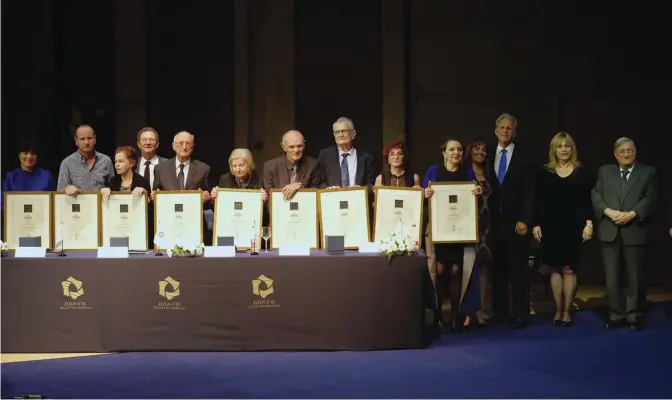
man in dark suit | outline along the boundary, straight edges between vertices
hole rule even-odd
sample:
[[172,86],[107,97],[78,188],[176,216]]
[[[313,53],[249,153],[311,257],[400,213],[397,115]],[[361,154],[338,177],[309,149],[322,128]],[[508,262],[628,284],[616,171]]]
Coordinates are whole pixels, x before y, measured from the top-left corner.
[[[600,167],[596,184],[591,193],[592,202],[596,217],[599,222],[598,230],[600,239],[603,244],[603,255],[610,310],[609,320],[605,324],[606,329],[615,328],[627,323],[632,331],[642,330],[643,274],[645,248],[652,220],[652,215],[657,205],[657,177],[656,168],[636,163],[636,148],[634,143],[630,138],[622,137],[615,142],[614,153],[618,165],[608,165]],[[625,291],[623,289],[622,275],[626,278]]]
[[303,135],[298,130],[292,130],[287,132],[283,135],[281,145],[285,155],[267,161],[264,165],[264,188],[268,191],[271,189],[283,189],[283,197],[290,200],[298,190],[302,188],[324,188],[325,186],[322,181],[322,176],[317,161],[313,158],[304,155],[305,147],[305,141]]
[[136,172],[144,177],[149,183],[151,188],[153,187],[154,179],[154,170],[156,166],[169,160],[156,154],[159,146],[159,136],[157,131],[151,127],[144,127],[139,130],[137,134],[137,146],[141,153],[140,159],[138,160]]
[[[204,208],[211,208],[208,178],[210,170],[210,166],[191,157],[194,149],[194,137],[190,132],[182,131],[175,135],[173,143],[173,148],[177,156],[159,165],[155,168],[152,196],[154,198],[156,192],[163,190],[203,190],[202,197],[204,203]],[[212,244],[212,236],[203,217],[203,240],[205,245]]]
[[372,198],[372,190],[377,175],[374,158],[371,154],[353,147],[353,143],[356,133],[353,122],[349,118],[341,117],[332,126],[336,145],[321,150],[318,157],[319,168],[322,173],[325,185],[329,188],[356,187],[366,186],[369,190],[369,198]]
[[[525,327],[529,318],[530,304],[530,275],[528,263],[530,238],[529,226],[533,217],[533,198],[536,167],[532,159],[523,148],[513,141],[516,135],[517,119],[509,114],[503,114],[495,121],[495,134],[499,145],[487,153],[493,155],[494,162],[490,162],[488,179],[493,191],[488,200],[492,216],[491,233],[493,237],[493,262],[491,272],[493,280],[492,302],[496,319],[510,317],[511,327],[515,329]],[[509,283],[511,287],[511,309],[509,314]]]

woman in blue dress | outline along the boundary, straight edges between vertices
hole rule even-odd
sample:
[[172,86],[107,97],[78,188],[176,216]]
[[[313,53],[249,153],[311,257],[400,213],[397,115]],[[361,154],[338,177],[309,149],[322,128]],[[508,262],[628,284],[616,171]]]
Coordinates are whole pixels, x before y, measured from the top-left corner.
[[39,155],[39,146],[37,142],[29,139],[25,139],[21,141],[18,151],[18,158],[20,162],[20,167],[7,173],[2,183],[2,206],[4,210],[4,193],[12,191],[53,191],[56,189],[53,177],[50,171],[37,167]]

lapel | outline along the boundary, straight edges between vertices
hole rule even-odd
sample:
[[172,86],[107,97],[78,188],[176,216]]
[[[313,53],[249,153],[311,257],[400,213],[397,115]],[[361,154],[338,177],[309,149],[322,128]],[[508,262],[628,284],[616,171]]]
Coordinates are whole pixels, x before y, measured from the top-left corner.
[[[179,187],[179,184],[177,178],[177,166],[176,168],[177,158],[173,158],[169,160],[170,166],[166,169],[169,174],[172,185],[175,189],[176,191]],[[155,171],[156,173],[156,168]]]
[[365,167],[364,153],[360,151],[357,151],[357,162],[355,174],[355,185],[359,185],[360,183],[364,183],[364,165]]
[[[620,196],[621,203],[622,205],[633,186],[639,178],[642,173],[641,168],[635,168],[633,167],[626,183],[622,196]],[[619,190],[620,188],[620,183],[621,177],[620,166],[617,166],[616,170],[617,172],[617,178],[619,181]]]
[[192,184],[195,179],[198,168],[198,164],[196,160],[192,159],[190,161],[189,169],[187,175],[185,186],[185,190],[189,190],[192,186]]
[[502,184],[506,184],[506,183],[510,176],[514,173],[520,162],[521,156],[521,149],[518,145],[514,145],[513,154],[507,154],[507,157],[510,157],[510,161]]

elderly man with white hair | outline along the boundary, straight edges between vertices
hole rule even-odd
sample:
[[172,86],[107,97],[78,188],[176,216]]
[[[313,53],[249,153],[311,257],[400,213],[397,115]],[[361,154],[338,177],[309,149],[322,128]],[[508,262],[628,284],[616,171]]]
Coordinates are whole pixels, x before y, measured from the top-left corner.
[[204,202],[210,199],[208,183],[208,178],[210,170],[210,166],[191,157],[194,149],[194,135],[185,131],[175,134],[172,146],[176,154],[176,156],[166,162],[159,164],[155,169],[153,188],[154,192],[158,190],[203,190],[203,200]]
[[592,203],[598,225],[599,238],[603,246],[603,256],[609,301],[609,318],[605,325],[605,329],[612,329],[627,325],[631,331],[640,331],[643,327],[643,322],[644,264],[647,240],[653,220],[652,216],[657,207],[657,173],[654,167],[636,163],[636,147],[633,140],[624,136],[614,143],[614,154],[617,164],[603,166],[599,169],[597,181],[591,193]]

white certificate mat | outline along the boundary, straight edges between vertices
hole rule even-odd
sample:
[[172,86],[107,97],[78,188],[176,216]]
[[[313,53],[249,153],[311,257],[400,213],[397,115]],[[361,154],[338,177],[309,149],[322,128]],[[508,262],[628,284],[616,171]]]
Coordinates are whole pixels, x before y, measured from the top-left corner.
[[478,225],[478,198],[470,192],[475,188],[475,182],[431,182],[430,187],[435,191],[430,200],[430,240],[435,243],[475,243],[479,242]]
[[[56,243],[62,239],[62,248],[65,250],[97,250],[100,244],[100,230],[101,220],[100,215],[101,213],[99,199],[100,195],[99,192],[81,192],[75,196],[70,196],[62,192],[53,193],[54,209],[54,235]],[[61,246],[58,242],[53,245],[60,250]]]
[[201,244],[203,240],[202,234],[204,216],[203,211],[202,191],[198,190],[185,190],[183,191],[160,191],[156,192],[155,202],[155,233],[161,237],[162,248],[159,250],[166,250],[176,245],[185,245],[189,246]]
[[130,193],[112,192],[108,199],[101,199],[102,229],[102,246],[109,246],[111,237],[129,237],[129,250],[144,250],[148,249],[147,226],[148,217],[147,214],[147,198],[146,194],[136,197]]
[[3,240],[7,245],[8,249],[17,249],[20,237],[41,237],[41,243],[42,247],[52,247],[51,221],[52,205],[52,196],[51,192],[5,192],[4,197],[4,213],[3,218],[4,224],[4,236]]
[[260,243],[261,238],[263,210],[263,203],[260,189],[239,189],[219,188],[217,191],[217,197],[215,200],[215,208],[213,232],[213,243],[217,244],[217,237],[223,237],[230,236],[234,237],[234,245],[238,248],[245,249],[249,249],[253,237],[256,237],[256,243]]
[[367,187],[359,187],[357,188],[346,188],[340,189],[320,190],[318,195],[319,199],[321,242],[322,248],[325,248],[325,236],[344,236],[344,248],[349,249],[359,249],[359,245],[370,241],[369,217]]
[[412,242],[421,243],[421,234],[423,213],[424,197],[424,190],[420,188],[377,187],[375,196],[374,207],[374,242],[379,242],[387,238],[395,232],[400,221],[404,233],[409,236]]
[[270,189],[270,208],[271,248],[276,249],[288,246],[299,246],[314,249],[319,248],[317,189],[300,189],[291,200],[283,200],[282,189]]

